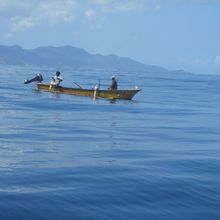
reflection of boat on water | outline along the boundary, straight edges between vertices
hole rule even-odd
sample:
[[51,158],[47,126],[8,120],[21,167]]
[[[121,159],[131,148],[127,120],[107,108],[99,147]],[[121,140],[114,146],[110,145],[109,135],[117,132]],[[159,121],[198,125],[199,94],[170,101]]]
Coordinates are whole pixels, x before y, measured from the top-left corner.
[[96,98],[118,99],[124,99],[131,100],[140,90],[142,90],[137,87],[135,89],[119,90],[105,90],[99,89],[99,86],[97,86],[93,89],[85,89],[80,86],[76,83],[75,84],[80,87],[78,88],[70,88],[57,85],[54,85],[42,83],[43,79],[42,75],[41,74],[37,74],[33,79],[24,81],[25,84],[28,84],[32,82],[36,82],[37,90],[41,91],[52,92],[68,94],[73,95],[84,96],[88,96]]
[[73,88],[64,87],[60,86],[53,86],[50,90],[50,84],[38,83],[37,84],[37,89],[41,91],[51,92],[55,92],[68,94],[82,96],[87,96],[99,98],[116,99],[126,99],[130,100],[141,90],[137,88],[136,89],[124,90],[109,90],[93,89]]

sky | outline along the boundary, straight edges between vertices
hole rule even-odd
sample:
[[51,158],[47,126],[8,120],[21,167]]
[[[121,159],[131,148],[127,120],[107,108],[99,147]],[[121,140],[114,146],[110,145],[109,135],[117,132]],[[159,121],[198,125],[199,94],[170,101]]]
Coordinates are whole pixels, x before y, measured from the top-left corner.
[[70,45],[84,49],[93,54],[100,54],[104,55],[113,54],[123,57],[128,57],[140,62],[147,64],[161,66],[172,70],[183,69],[186,71],[205,74],[220,74],[220,0],[15,0],[0,0],[0,45],[19,45],[26,49],[30,49],[42,46],[59,46]]

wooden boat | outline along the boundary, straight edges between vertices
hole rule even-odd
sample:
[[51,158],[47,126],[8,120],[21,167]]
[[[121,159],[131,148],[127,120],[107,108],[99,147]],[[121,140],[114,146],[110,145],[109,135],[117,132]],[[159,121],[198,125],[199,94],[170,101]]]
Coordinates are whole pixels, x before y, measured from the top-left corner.
[[87,96],[100,98],[115,99],[125,99],[130,100],[142,89],[137,88],[128,90],[109,90],[93,89],[73,88],[64,87],[60,86],[52,86],[50,89],[50,84],[38,83],[37,84],[37,90],[49,92],[55,92],[68,94],[82,96]]

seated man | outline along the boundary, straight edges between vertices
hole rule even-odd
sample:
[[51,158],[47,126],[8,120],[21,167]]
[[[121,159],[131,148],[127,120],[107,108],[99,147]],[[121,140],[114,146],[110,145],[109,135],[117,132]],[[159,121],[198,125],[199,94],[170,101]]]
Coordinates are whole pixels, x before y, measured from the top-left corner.
[[54,77],[53,76],[50,84],[50,88],[51,90],[52,86],[59,86],[59,85],[62,80],[62,79],[61,75],[59,71],[57,71]]

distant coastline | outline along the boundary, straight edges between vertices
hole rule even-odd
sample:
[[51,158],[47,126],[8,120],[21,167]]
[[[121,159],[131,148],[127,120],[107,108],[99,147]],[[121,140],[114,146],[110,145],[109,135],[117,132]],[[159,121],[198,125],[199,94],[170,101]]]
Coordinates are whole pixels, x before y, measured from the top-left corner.
[[88,68],[109,69],[113,69],[125,71],[141,71],[154,73],[159,72],[161,73],[170,71],[165,68],[159,66],[153,65],[147,65],[136,61],[129,58],[121,57],[114,55],[108,55],[106,56],[98,54],[89,54],[85,49],[78,48],[71,46],[64,46],[56,47],[50,46],[44,47],[40,47],[33,49],[25,49],[18,45],[8,46],[0,45],[0,64],[11,65],[23,65],[46,66],[62,67],[67,66],[77,68]]

